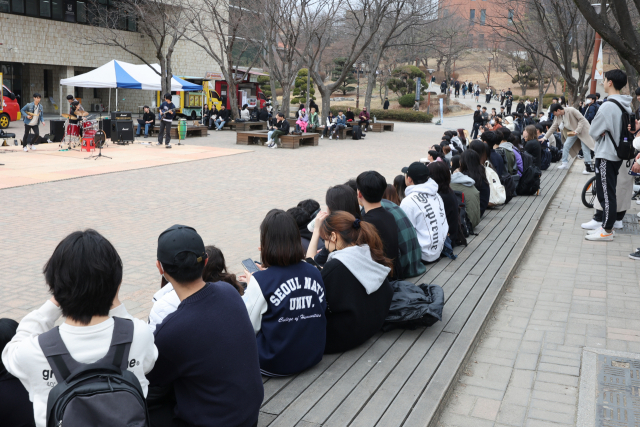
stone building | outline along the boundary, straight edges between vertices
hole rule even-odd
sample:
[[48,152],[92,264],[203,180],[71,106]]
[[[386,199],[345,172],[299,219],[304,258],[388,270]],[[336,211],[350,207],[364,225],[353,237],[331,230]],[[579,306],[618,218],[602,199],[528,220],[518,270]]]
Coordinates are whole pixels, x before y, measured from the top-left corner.
[[[137,64],[144,62],[119,47],[96,44],[95,39],[100,29],[87,24],[86,12],[87,2],[82,0],[0,0],[0,70],[3,74],[4,85],[20,96],[19,101],[20,105],[31,101],[32,93],[37,92],[43,95],[42,103],[46,113],[58,113],[61,89],[63,97],[62,113],[67,111],[66,94],[72,94],[81,99],[86,110],[94,109],[94,105],[103,105],[106,112],[110,101],[113,110],[115,106],[115,90],[111,90],[111,100],[107,89],[79,88],[60,86],[60,80],[87,72],[114,59]],[[196,45],[187,41],[181,41],[176,45],[172,59],[173,75],[204,76],[206,72],[220,71],[218,65]],[[122,27],[127,29],[117,31],[122,38],[150,63],[155,63],[155,50],[150,40],[136,31],[135,20],[128,20]],[[136,112],[141,105],[153,105],[156,93],[150,91],[118,89],[118,106],[120,110]]]

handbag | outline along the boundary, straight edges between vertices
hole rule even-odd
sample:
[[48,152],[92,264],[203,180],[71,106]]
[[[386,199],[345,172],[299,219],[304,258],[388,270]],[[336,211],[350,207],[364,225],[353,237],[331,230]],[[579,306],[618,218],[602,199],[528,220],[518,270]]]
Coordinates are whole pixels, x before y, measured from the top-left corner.
[[493,170],[489,161],[485,161],[485,171],[487,179],[489,183],[490,189],[490,193],[489,206],[503,205],[506,201],[506,191],[504,187],[501,183],[500,179],[497,173]]

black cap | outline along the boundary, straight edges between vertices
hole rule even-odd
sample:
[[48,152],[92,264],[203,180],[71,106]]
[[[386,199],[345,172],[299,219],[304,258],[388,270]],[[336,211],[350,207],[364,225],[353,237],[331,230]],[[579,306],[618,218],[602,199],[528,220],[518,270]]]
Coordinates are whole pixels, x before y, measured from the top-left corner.
[[196,255],[198,264],[207,258],[203,240],[194,228],[176,224],[161,233],[158,239],[157,258],[162,264],[172,265],[176,265],[176,256],[183,252],[189,252]]
[[423,163],[419,162],[414,162],[408,167],[402,168],[402,172],[408,176],[413,180],[421,180],[430,176],[429,168]]

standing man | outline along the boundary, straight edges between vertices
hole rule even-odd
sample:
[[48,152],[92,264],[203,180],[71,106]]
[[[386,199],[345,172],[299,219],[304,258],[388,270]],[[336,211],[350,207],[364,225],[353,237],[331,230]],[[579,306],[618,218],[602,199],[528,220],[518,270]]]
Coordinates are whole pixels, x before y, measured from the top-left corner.
[[477,105],[477,108],[473,116],[473,126],[470,138],[471,137],[472,140],[476,138],[477,138],[479,129],[482,124],[483,124],[483,120],[484,120],[482,116],[481,105]]
[[588,122],[591,123],[595,117],[600,106],[596,101],[596,94],[591,94],[587,96],[586,102],[586,106],[584,108],[584,115]]
[[[597,197],[602,209],[602,220],[601,227],[587,234],[584,239],[594,241],[612,241],[614,236],[613,229],[617,218],[618,204],[618,198],[630,198],[633,190],[633,181],[631,180],[631,190],[623,194],[618,184],[618,174],[628,168],[625,162],[617,156],[617,150],[622,132],[622,114],[632,114],[630,106],[632,97],[628,95],[621,95],[620,91],[627,85],[627,74],[618,69],[607,71],[604,75],[603,85],[607,94],[607,101],[600,106],[590,128],[590,135],[595,141],[595,157],[596,187]],[[586,159],[587,150],[583,150]]]
[[170,134],[172,122],[174,115],[175,106],[172,100],[171,93],[164,94],[164,101],[159,108],[161,116],[161,120],[157,145],[163,145],[163,135],[166,139],[166,148],[171,148],[170,139],[171,138]]
[[385,97],[385,101],[383,107],[384,110],[388,110],[389,108],[389,102],[388,97]]
[[459,98],[460,90],[460,83],[457,79],[454,84],[455,92],[455,98]]
[[[591,163],[591,156],[590,151],[595,144],[593,139],[590,135],[590,124],[578,110],[572,107],[562,107],[561,104],[552,104],[549,111],[554,114],[553,124],[545,135],[544,139],[548,141],[552,134],[558,131],[562,122],[563,128],[567,130],[567,138],[564,143],[563,148],[561,164],[557,169],[569,169],[568,162],[571,149],[575,142],[580,138],[582,149],[584,155],[585,169],[582,173],[586,175],[594,172]],[[573,155],[577,155],[578,147],[574,151]]]
[[[22,141],[23,151],[27,152],[28,150],[27,146],[28,136],[32,130],[34,134],[34,142],[39,136],[39,124],[46,125],[43,116],[43,108],[41,104],[40,106],[41,96],[39,93],[34,93],[33,98],[34,102],[26,104],[21,110],[22,115],[25,128],[25,133]],[[33,143],[28,145],[31,150],[37,150]]]
[[283,113],[279,112],[276,116],[276,123],[275,128],[276,128],[272,134],[272,142],[267,146],[270,148],[278,148],[279,145],[281,145],[279,138],[281,135],[289,135],[290,126],[289,122],[285,118]]
[[511,95],[510,95],[506,97],[505,105],[506,109],[506,113],[508,117],[509,116],[511,115],[511,111],[512,105],[513,100]]
[[492,90],[490,86],[487,86],[486,90],[485,88],[486,103],[490,103],[492,94]]

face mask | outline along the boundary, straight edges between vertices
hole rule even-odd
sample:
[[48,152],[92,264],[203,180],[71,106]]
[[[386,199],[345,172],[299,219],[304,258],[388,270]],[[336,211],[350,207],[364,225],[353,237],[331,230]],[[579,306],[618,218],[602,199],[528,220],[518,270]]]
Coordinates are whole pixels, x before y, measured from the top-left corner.
[[588,98],[585,102],[587,105],[592,103],[592,99],[590,98]]

